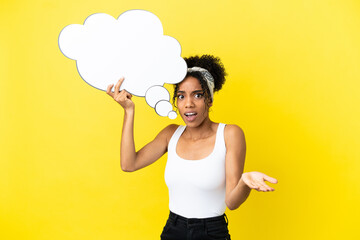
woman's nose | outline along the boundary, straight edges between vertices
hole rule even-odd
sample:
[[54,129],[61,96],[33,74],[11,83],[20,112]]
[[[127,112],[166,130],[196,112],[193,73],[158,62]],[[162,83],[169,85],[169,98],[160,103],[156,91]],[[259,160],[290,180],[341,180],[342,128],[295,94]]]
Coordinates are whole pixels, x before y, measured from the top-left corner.
[[195,106],[194,105],[194,104],[191,98],[186,98],[185,107],[187,108]]

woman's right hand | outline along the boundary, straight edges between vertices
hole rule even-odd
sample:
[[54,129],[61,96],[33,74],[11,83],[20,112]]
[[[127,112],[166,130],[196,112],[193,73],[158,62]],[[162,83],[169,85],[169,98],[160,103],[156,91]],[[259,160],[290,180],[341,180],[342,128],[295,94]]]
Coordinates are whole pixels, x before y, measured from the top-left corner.
[[125,90],[123,90],[119,91],[120,87],[124,80],[124,77],[121,77],[115,86],[114,90],[114,94],[111,90],[114,84],[112,84],[108,85],[106,93],[109,95],[124,108],[125,111],[134,109],[134,102],[131,100],[132,96],[132,95]]

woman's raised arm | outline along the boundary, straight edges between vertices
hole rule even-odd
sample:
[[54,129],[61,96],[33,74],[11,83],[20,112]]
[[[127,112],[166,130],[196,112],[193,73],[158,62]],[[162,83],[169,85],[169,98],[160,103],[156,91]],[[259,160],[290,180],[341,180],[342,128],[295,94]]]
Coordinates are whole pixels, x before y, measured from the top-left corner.
[[109,95],[124,108],[124,120],[123,124],[120,148],[120,161],[121,169],[126,172],[132,172],[138,170],[151,164],[158,160],[161,156],[167,152],[167,146],[170,139],[177,126],[173,124],[166,127],[157,135],[155,139],[136,152],[135,147],[133,129],[134,131],[134,121],[135,107],[134,103],[131,99],[132,95],[125,90],[119,91],[121,85],[125,78],[121,78],[115,86],[114,93],[111,92],[112,84],[108,86],[107,90],[107,94]]

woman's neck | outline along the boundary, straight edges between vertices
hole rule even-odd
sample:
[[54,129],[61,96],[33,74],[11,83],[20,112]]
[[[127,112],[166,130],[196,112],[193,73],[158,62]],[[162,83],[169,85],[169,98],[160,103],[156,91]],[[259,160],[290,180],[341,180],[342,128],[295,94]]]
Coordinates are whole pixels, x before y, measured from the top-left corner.
[[199,126],[195,127],[189,127],[187,126],[184,133],[185,137],[190,139],[194,141],[201,139],[205,139],[214,134],[214,124],[216,123],[212,122],[209,118],[206,118]]

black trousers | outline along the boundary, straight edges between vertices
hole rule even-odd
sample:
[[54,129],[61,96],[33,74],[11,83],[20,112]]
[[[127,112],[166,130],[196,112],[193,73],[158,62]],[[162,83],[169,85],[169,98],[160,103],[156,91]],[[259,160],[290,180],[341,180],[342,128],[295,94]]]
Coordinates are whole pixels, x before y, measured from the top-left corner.
[[228,221],[227,217],[225,213],[221,216],[206,218],[186,218],[182,216],[176,214],[170,211],[169,217],[161,235],[161,240],[230,240],[230,235],[228,229]]

